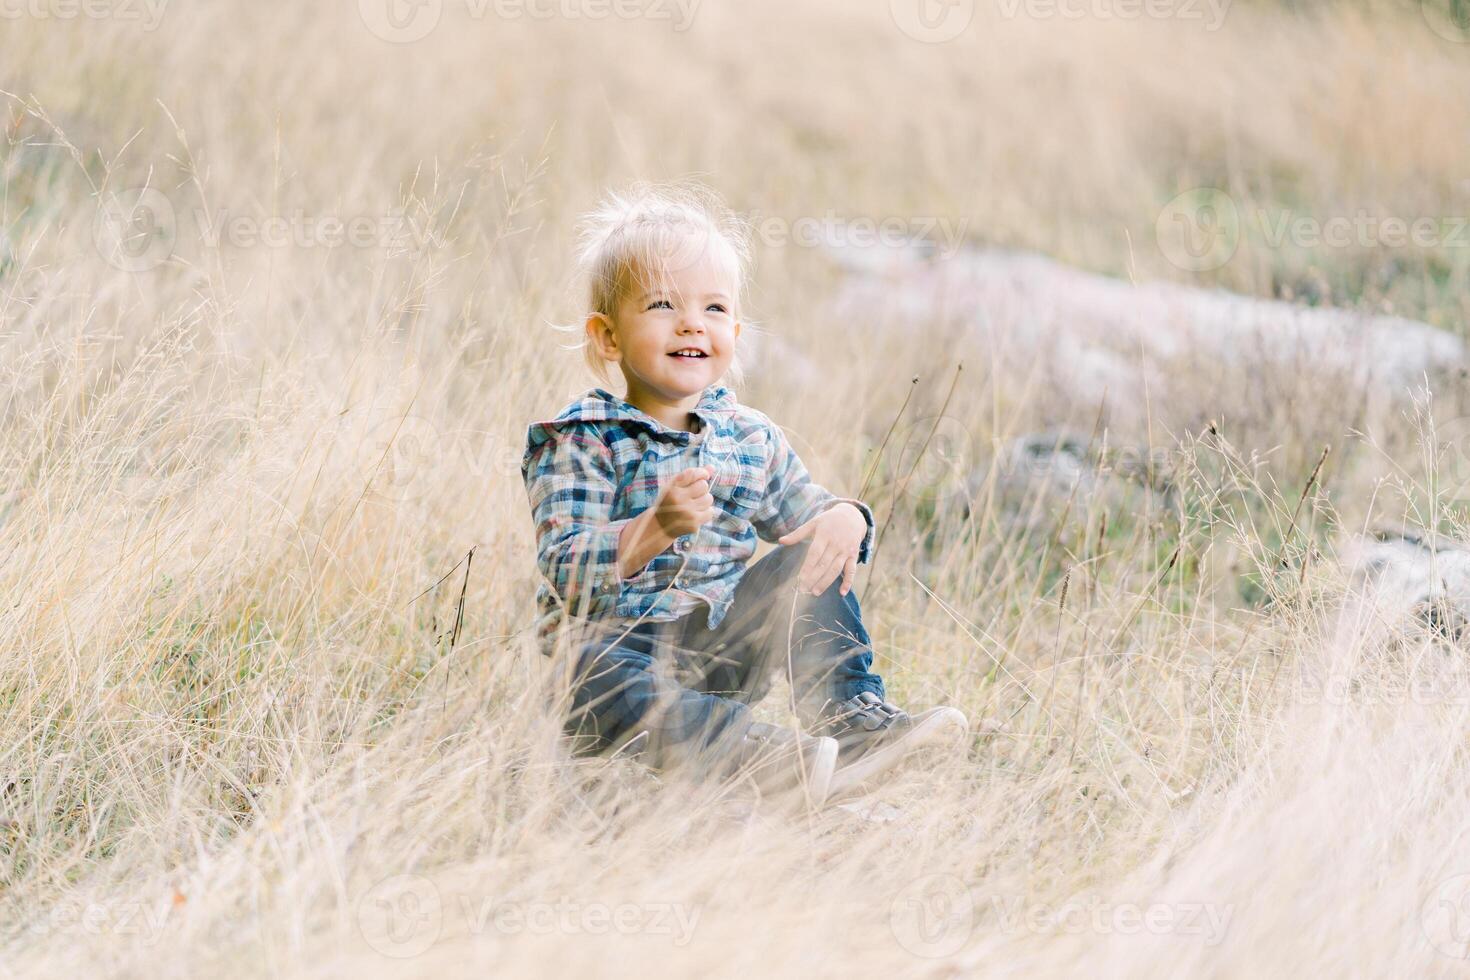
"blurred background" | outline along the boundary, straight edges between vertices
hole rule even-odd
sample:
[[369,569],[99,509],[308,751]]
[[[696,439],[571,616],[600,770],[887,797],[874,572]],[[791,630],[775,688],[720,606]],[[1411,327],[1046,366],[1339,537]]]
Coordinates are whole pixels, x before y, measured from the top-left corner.
[[[1470,300],[1470,6],[1455,0],[1343,3],[1240,0],[328,0],[310,5],[192,0],[0,0],[0,727],[0,974],[545,970],[627,973],[851,972],[859,963],[912,972],[1447,972],[1465,956],[1470,906],[1460,853],[1470,561],[1460,549],[1470,480],[1466,329]],[[573,266],[577,216],[632,180],[702,179],[749,223],[755,247],[740,398],[780,421],[819,482],[873,503],[883,528],[878,557],[859,578],[880,667],[903,704],[957,703],[976,729],[966,755],[901,781],[882,799],[793,821],[746,815],[624,763],[597,767],[564,758],[546,707],[552,672],[531,647],[534,540],[519,466],[526,428],[595,383],[574,347],[585,298]],[[591,926],[587,910],[638,910],[628,931]]]

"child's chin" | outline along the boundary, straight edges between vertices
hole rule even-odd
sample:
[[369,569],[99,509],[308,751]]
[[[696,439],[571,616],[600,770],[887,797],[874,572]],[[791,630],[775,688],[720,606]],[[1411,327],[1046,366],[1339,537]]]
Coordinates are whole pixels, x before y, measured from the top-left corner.
[[671,393],[676,392],[682,397],[686,397],[701,392],[717,379],[709,372],[689,372],[688,374],[671,380],[668,387]]

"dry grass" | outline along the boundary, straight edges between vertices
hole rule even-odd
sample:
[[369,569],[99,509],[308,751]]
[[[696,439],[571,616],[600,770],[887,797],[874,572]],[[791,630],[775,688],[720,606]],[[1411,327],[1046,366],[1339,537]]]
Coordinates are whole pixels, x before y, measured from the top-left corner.
[[[966,757],[901,779],[882,797],[900,816],[876,823],[845,811],[745,820],[711,789],[652,780],[634,765],[568,762],[546,709],[550,671],[531,650],[532,538],[518,463],[525,425],[589,383],[548,324],[577,316],[569,273],[573,219],[610,183],[700,172],[739,209],[777,217],[947,218],[974,243],[1033,248],[1089,268],[1402,313],[1462,331],[1470,248],[1278,248],[1249,231],[1233,262],[1200,276],[1174,269],[1153,245],[1158,210],[1180,191],[1206,182],[1271,213],[1450,217],[1468,213],[1463,134],[1470,130],[1470,49],[1436,36],[1413,5],[1296,11],[1240,2],[1217,32],[1192,23],[1009,19],[987,5],[959,40],[923,45],[896,30],[885,2],[703,4],[687,33],[656,20],[470,19],[461,7],[417,44],[382,43],[347,4],[179,3],[149,32],[130,20],[6,19],[0,44],[0,89],[6,90],[0,301],[0,975],[447,974],[799,975],[1053,973],[1176,975],[1451,973],[1459,884],[1467,803],[1465,652],[1426,635],[1386,631],[1366,603],[1344,621],[1333,535],[1381,519],[1454,530],[1430,420],[1460,412],[1454,385],[1398,407],[1370,433],[1338,390],[1299,376],[1214,432],[1161,421],[1151,440],[1170,453],[1171,486],[1068,497],[986,483],[966,494],[938,466],[896,499],[897,453],[884,455],[870,499],[893,524],[861,593],[890,689],[904,704],[955,703],[976,723]],[[779,360],[753,375],[743,397],[781,420],[824,483],[854,491],[909,388],[908,363],[924,374],[907,419],[937,412],[956,360],[967,361],[950,411],[968,432],[961,463],[981,469],[1005,438],[1059,421],[1089,432],[1098,406],[1046,404],[1029,380],[986,371],[986,353],[900,335],[853,344],[826,304],[834,269],[820,250],[765,243],[751,311],[769,331],[832,370],[798,394]],[[120,271],[93,244],[99,201],[147,185],[176,212],[177,239],[153,268]],[[322,218],[388,220],[400,208],[420,239],[390,247],[325,247]],[[261,245],[251,228],[272,215],[305,232],[306,244]],[[1434,698],[1396,696],[1413,679],[1431,682]]]

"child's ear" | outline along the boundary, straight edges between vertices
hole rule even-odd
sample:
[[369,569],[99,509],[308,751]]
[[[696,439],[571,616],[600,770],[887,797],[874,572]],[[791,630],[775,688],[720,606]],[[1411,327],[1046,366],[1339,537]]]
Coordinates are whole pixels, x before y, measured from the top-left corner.
[[734,338],[738,340],[742,327],[741,321],[736,320],[734,324]]
[[611,319],[607,315],[600,313],[588,314],[584,327],[589,342],[605,360],[620,360],[616,336]]

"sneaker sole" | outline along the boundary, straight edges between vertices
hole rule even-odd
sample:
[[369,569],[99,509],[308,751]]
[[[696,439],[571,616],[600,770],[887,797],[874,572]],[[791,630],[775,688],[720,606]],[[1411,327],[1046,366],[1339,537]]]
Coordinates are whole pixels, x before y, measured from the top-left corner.
[[919,714],[910,732],[888,745],[875,749],[853,762],[836,770],[829,784],[827,799],[835,799],[858,792],[870,781],[894,768],[916,750],[952,738],[957,742],[968,733],[968,723],[965,715],[957,709],[950,707],[939,707]]
[[839,750],[839,746],[835,739],[828,737],[823,737],[814,751],[809,777],[802,788],[808,802],[815,807],[821,807],[830,796],[832,783],[836,772]]

